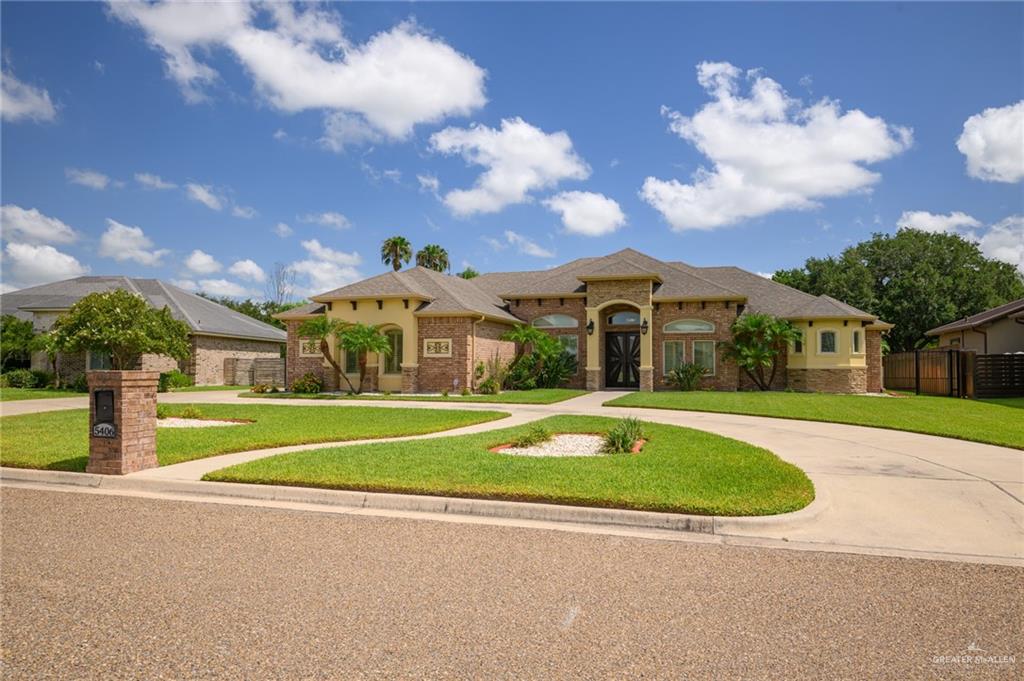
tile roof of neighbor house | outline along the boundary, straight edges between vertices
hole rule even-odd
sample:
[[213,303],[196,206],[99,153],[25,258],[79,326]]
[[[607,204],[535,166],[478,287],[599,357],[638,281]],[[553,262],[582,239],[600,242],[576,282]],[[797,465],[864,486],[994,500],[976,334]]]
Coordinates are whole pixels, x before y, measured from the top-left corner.
[[194,334],[285,342],[287,337],[284,331],[175,286],[155,279],[144,279],[119,276],[85,276],[0,294],[0,312],[31,321],[33,311],[65,310],[90,293],[124,289],[141,295],[155,308],[169,308],[173,317],[186,323]]
[[1004,317],[1019,318],[1019,313],[1024,312],[1024,298],[1022,298],[984,311],[968,317],[928,330],[925,335],[935,336],[950,332],[971,329],[987,323],[995,321]]

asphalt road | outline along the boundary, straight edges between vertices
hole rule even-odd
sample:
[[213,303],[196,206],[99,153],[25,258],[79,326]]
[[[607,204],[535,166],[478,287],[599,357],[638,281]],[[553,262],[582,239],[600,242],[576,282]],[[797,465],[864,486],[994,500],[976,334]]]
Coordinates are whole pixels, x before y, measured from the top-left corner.
[[[226,678],[821,678],[1020,677],[1024,664],[1024,570],[1010,567],[645,540],[550,531],[371,517],[354,517],[185,502],[3,488],[1,574],[3,679]],[[988,656],[1014,655],[1016,664],[935,662],[934,657],[960,655],[972,642]]]

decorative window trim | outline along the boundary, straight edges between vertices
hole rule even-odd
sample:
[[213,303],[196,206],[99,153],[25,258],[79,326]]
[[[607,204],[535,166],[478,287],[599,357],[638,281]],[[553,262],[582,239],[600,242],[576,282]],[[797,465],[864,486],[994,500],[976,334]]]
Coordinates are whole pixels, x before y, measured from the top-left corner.
[[437,358],[452,357],[452,338],[427,338],[423,340],[423,356],[429,358]]
[[[838,355],[838,347],[839,335],[837,330],[833,329],[819,329],[817,333],[817,354],[822,355]],[[827,333],[832,334],[834,338],[834,350],[828,351],[822,350],[823,346],[822,337]]]
[[[569,315],[557,313],[554,313],[533,319],[532,325],[537,328],[544,329],[574,329],[579,327],[579,320]],[[546,323],[548,320],[557,322],[555,323]],[[546,322],[541,324],[537,322]]]
[[[308,337],[299,337],[298,339],[299,347],[299,357],[322,357],[319,347],[319,341]],[[311,343],[316,350],[312,352],[308,351],[307,346]]]
[[[663,333],[670,333],[691,334],[714,333],[716,328],[714,323],[706,320],[696,319],[678,319],[666,323],[663,327]],[[675,325],[688,324],[686,323],[702,325],[705,328],[695,329],[675,329],[669,328]]]
[[864,341],[863,335],[860,329],[853,329],[851,335],[851,354],[856,355],[861,355],[865,354]]
[[697,344],[711,344],[711,358],[712,358],[710,371],[706,372],[705,376],[715,376],[717,369],[717,343],[713,340],[692,340],[691,357],[693,362],[696,363],[696,348]]
[[[609,326],[633,326],[641,324],[641,313],[630,310],[622,310],[624,311],[615,312],[606,316],[606,324]],[[624,323],[620,322],[614,322],[612,321],[617,315],[636,315],[636,322],[632,321]]]
[[680,360],[680,363],[685,363],[686,359],[685,346],[685,340],[664,340],[662,350],[662,364],[663,376],[667,376],[670,370],[667,366],[667,360],[669,356],[668,347],[671,344],[678,344],[682,349]]

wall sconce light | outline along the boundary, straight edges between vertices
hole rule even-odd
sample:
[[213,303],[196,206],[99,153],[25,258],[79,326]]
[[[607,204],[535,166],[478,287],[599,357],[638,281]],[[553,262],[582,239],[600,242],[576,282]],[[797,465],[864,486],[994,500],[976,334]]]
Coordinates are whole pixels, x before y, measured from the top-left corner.
[[595,325],[594,326],[594,322],[591,318],[591,320],[589,320],[586,326],[586,330],[588,335],[592,335],[593,334]]
[[643,319],[642,323],[640,328],[642,335],[646,335],[648,332],[649,327],[647,319]]

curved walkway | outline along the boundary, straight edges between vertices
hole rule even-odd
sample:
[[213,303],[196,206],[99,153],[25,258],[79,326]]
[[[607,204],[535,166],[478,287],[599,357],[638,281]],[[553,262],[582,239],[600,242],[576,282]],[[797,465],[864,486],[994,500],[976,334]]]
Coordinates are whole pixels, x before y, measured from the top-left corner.
[[[598,392],[550,405],[415,402],[407,401],[281,400],[273,404],[336,407],[384,406],[397,408],[498,409],[511,413],[513,417],[472,427],[476,431],[507,427],[554,414],[629,415],[655,422],[704,430],[762,446],[805,470],[823,496],[829,499],[828,508],[797,525],[765,523],[760,529],[743,528],[744,536],[836,549],[907,555],[943,555],[970,559],[1024,562],[1024,451],[913,433],[849,425],[739,415],[601,406],[617,393]],[[284,451],[279,449],[209,458],[135,475],[196,480],[210,470]],[[255,400],[226,392],[161,394],[160,401],[179,403],[223,403],[252,404]],[[5,403],[2,412],[9,415],[7,405],[16,406],[19,413],[70,407],[46,404],[63,400]],[[447,437],[464,429],[416,437]],[[302,449],[344,445],[340,444],[308,445]]]

